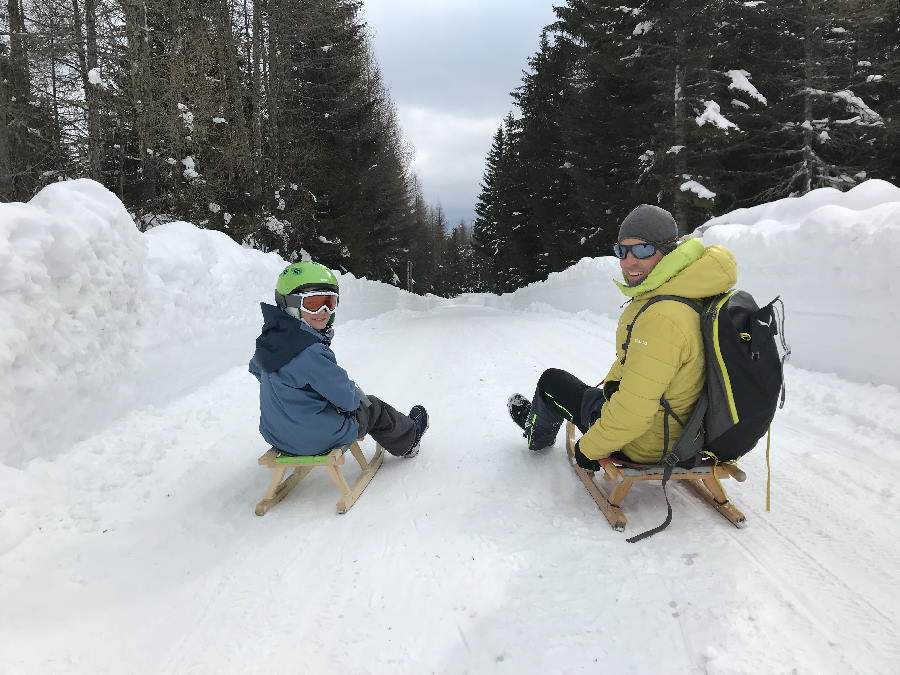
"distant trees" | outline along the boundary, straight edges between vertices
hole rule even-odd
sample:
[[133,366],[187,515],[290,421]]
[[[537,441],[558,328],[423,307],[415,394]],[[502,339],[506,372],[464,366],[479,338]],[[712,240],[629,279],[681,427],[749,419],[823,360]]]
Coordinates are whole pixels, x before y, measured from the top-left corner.
[[406,287],[409,261],[417,292],[444,292],[441,254],[453,236],[439,210],[424,204],[391,101],[372,53],[356,0],[82,0],[4,0],[0,10],[0,200],[27,200],[47,182],[88,175],[115,191],[145,229],[165,220],[184,219],[227,233],[236,240],[295,260],[308,254],[337,269]]
[[473,236],[483,286],[499,293],[539,279],[588,255],[607,254],[623,215],[641,202],[658,204],[673,211],[683,231],[689,231],[714,214],[827,186],[846,189],[869,177],[900,178],[897,148],[900,125],[900,5],[894,0],[790,0],[778,3],[731,0],[627,0],[608,3],[570,0],[556,9],[558,20],[546,29],[522,83],[513,96],[520,115],[505,119],[488,154]]
[[359,14],[360,0],[0,0],[0,200],[27,200],[44,184],[67,177],[90,176],[117,193],[144,229],[175,218],[223,231],[237,241],[295,259],[310,255],[335,268],[422,292],[511,291],[589,255],[606,254],[623,216],[638,203],[649,202],[671,209],[685,232],[717,213],[827,186],[846,189],[869,177],[898,180],[900,169],[900,4],[895,0],[786,0],[780,3],[739,0],[568,0],[556,9],[557,21],[546,28],[513,99],[519,113],[503,119],[487,157],[473,227],[449,224],[442,207],[426,204]]

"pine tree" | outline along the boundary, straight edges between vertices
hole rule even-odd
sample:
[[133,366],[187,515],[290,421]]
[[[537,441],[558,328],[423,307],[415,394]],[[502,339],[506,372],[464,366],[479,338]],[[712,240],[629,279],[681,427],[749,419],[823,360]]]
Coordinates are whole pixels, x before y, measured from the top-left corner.
[[516,208],[524,215],[522,226],[516,231],[515,243],[520,252],[520,264],[523,268],[522,281],[526,283],[546,278],[549,271],[563,269],[578,259],[588,228],[577,213],[573,166],[561,123],[563,112],[569,104],[569,66],[566,41],[553,46],[544,32],[537,54],[529,60],[530,72],[525,74],[522,85],[513,97],[522,114],[516,146],[525,204]]
[[762,180],[754,181],[755,189],[743,191],[738,203],[743,205],[804,193],[820,187],[849,188],[867,176],[866,167],[872,163],[872,148],[885,134],[884,117],[858,94],[866,89],[858,71],[858,39],[872,19],[861,9],[864,3],[843,2],[827,3],[821,0],[797,0],[792,2],[755,7],[754,11],[766,16],[766,24],[775,26],[769,37],[768,53],[777,58],[758,78],[768,102],[765,112],[753,127],[746,125],[750,135],[747,145],[748,152],[725,163],[728,169],[748,160],[763,169]]
[[503,125],[494,134],[492,145],[486,159],[486,166],[481,186],[481,190],[475,208],[476,217],[473,226],[473,242],[478,268],[483,276],[481,280],[486,290],[496,292],[498,275],[500,271],[499,261],[500,251],[510,243],[502,238],[499,225],[502,214],[500,199],[500,173],[506,164],[507,141]]

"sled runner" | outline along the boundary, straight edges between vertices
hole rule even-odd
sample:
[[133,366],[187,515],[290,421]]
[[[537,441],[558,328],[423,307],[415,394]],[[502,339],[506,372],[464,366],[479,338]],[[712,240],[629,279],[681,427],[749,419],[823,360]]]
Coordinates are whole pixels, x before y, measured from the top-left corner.
[[[359,445],[359,440],[347,446],[335,448],[326,454],[311,456],[296,456],[280,454],[275,448],[271,448],[258,459],[259,464],[273,469],[273,474],[263,499],[256,505],[255,512],[258,516],[265,515],[269,509],[279,502],[308,474],[316,467],[325,467],[342,495],[336,504],[337,512],[343,514],[351,508],[382,464],[383,458],[383,447],[376,443],[376,450],[371,459],[367,460]],[[363,471],[352,487],[347,483],[340,468],[345,462],[344,452],[349,449]],[[285,479],[285,475],[290,468],[294,469]]]
[[[574,458],[575,426],[570,422],[566,422],[566,445],[569,460],[577,474],[615,531],[624,531],[627,519],[622,509],[622,503],[634,483],[639,481],[662,480],[664,467],[660,465],[644,465],[621,461],[614,458],[601,460],[604,481],[612,482],[614,486],[610,493],[593,480],[595,473],[584,469],[577,465]],[[745,526],[745,516],[728,499],[718,479],[733,477],[739,482],[746,480],[746,474],[734,464],[710,463],[688,469],[677,467],[672,472],[668,480],[684,481],[694,494],[708,503],[738,528]]]

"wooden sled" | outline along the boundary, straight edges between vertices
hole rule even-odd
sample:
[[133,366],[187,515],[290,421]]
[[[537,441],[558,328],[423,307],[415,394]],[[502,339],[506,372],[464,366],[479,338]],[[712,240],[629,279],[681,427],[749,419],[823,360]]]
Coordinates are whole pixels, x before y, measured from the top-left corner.
[[[342,494],[336,505],[337,513],[344,514],[351,508],[382,464],[383,458],[383,447],[376,443],[376,450],[371,459],[367,460],[359,445],[359,441],[355,441],[348,446],[333,449],[327,454],[312,456],[300,456],[282,455],[275,448],[271,448],[258,459],[259,465],[271,467],[274,471],[263,499],[256,505],[255,512],[257,516],[263,516],[276,504],[282,500],[300,481],[316,467],[324,467]],[[345,462],[344,451],[349,449],[359,464],[362,472],[352,487],[348,485],[340,469]],[[293,471],[285,478],[286,472],[292,467]]]
[[[566,424],[566,445],[569,460],[575,471],[615,531],[624,531],[627,519],[622,509],[622,502],[635,482],[652,480],[661,481],[663,476],[663,467],[658,465],[645,465],[623,466],[614,459],[600,460],[603,470],[603,480],[612,482],[614,486],[611,492],[607,492],[594,479],[595,472],[583,469],[576,464],[574,456],[575,426],[570,422]],[[725,478],[733,478],[739,482],[746,480],[746,474],[734,464],[710,464],[688,469],[676,467],[670,476],[669,481],[683,481],[693,494],[709,504],[738,528],[745,527],[745,516],[729,500],[718,480]]]

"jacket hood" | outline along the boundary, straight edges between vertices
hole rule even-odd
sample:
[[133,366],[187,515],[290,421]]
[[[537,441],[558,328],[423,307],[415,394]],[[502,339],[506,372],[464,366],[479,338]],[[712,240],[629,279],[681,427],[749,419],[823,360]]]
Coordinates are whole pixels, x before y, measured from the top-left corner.
[[319,342],[329,344],[331,335],[330,329],[324,334],[310,327],[301,320],[291,316],[276,306],[261,302],[263,321],[262,333],[256,340],[256,350],[254,356],[262,368],[269,372],[277,371],[308,347]]
[[733,255],[727,248],[718,245],[705,247],[700,239],[694,238],[684,242],[661,260],[641,284],[631,287],[616,281],[616,283],[624,295],[635,298],[667,294],[691,298],[706,298],[726,291],[733,287],[737,280],[737,266]]

